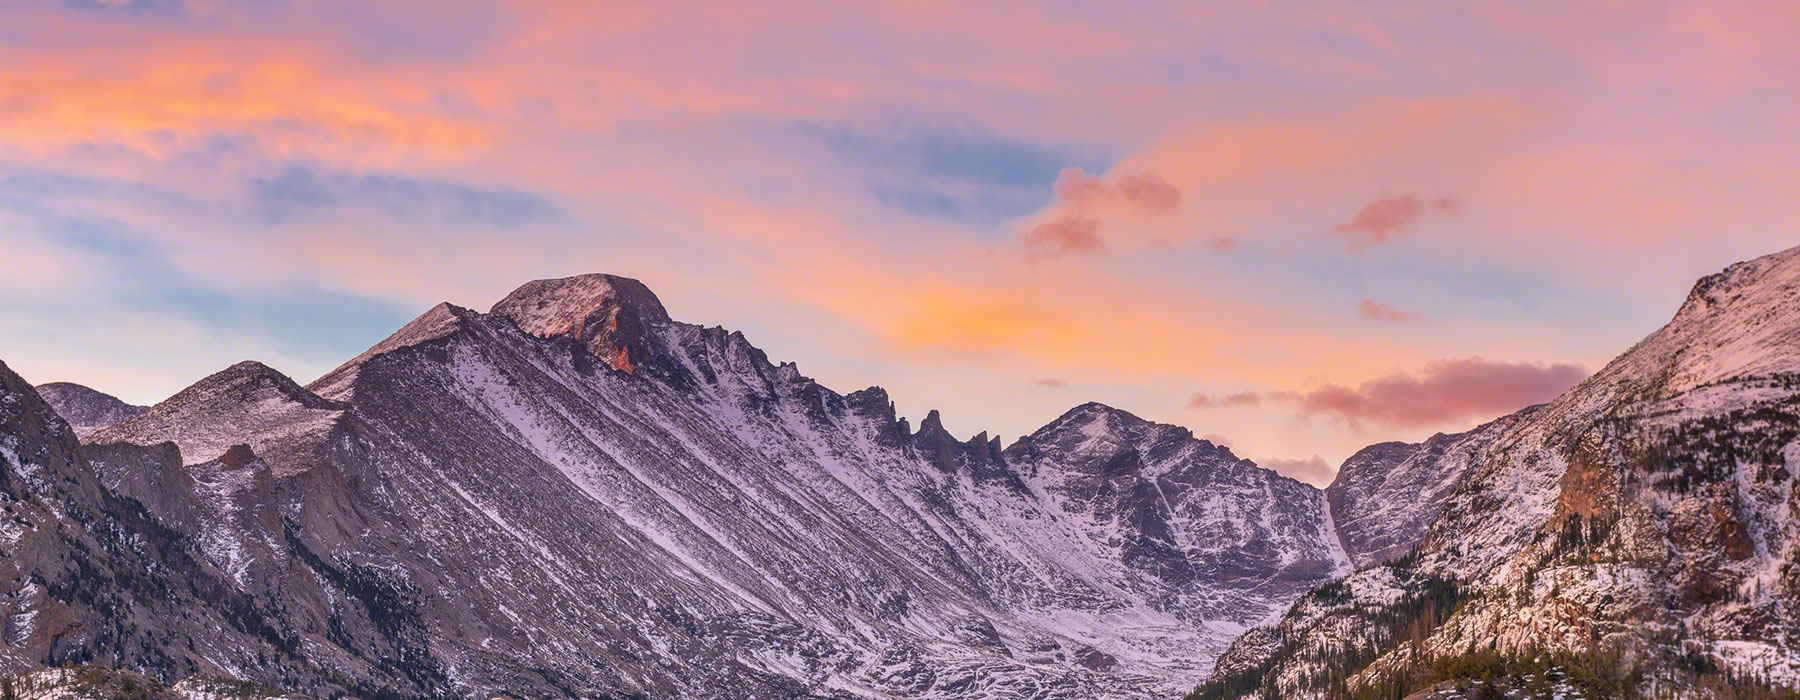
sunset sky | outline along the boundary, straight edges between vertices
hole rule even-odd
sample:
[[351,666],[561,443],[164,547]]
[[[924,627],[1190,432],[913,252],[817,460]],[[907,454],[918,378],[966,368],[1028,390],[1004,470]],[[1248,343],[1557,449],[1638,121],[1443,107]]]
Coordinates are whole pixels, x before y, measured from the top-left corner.
[[757,345],[842,393],[879,383],[915,421],[934,407],[958,436],[996,430],[1008,440],[1092,399],[1223,441],[1239,454],[1319,485],[1357,447],[1461,429],[1555,395],[1666,321],[1699,275],[1800,242],[1800,3],[1601,2],[1015,3],[621,3],[130,0],[0,1],[0,360],[33,381],[73,380],[146,404],[241,359],[259,359],[307,383],[441,300],[483,310],[524,280],[600,271],[643,279],[679,319],[741,330]]

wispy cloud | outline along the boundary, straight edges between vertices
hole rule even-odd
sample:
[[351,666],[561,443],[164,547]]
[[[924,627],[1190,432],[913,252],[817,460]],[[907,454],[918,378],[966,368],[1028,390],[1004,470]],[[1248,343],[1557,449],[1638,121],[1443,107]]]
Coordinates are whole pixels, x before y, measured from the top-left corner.
[[1150,172],[1134,172],[1121,175],[1110,182],[1089,175],[1080,168],[1067,168],[1060,172],[1054,184],[1054,189],[1059,201],[1077,207],[1094,207],[1117,203],[1136,213],[1144,215],[1166,215],[1178,209],[1182,201],[1182,193],[1161,176]]
[[252,178],[248,184],[251,201],[261,216],[273,220],[290,220],[344,207],[368,208],[401,219],[428,218],[451,223],[469,222],[506,227],[558,218],[562,215],[557,206],[540,196],[505,188],[481,188],[457,183],[425,180],[395,175],[322,174],[303,166],[288,166],[272,177]]
[[1149,172],[1131,172],[1106,180],[1090,176],[1080,168],[1066,168],[1060,172],[1053,186],[1057,200],[1056,212],[1050,220],[1036,225],[1027,231],[1021,241],[1030,261],[1073,254],[1094,255],[1106,252],[1108,248],[1102,233],[1105,218],[1118,216],[1159,217],[1174,213],[1182,203],[1182,193],[1159,175]]
[[1187,407],[1196,409],[1254,407],[1261,405],[1261,395],[1255,392],[1240,392],[1222,395],[1215,395],[1203,393],[1192,394],[1187,401]]

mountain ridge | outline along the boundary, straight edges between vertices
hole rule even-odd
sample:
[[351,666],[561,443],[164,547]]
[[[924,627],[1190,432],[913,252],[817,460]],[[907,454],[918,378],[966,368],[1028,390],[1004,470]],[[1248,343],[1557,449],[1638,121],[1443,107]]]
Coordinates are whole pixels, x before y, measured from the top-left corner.
[[[1277,614],[1288,599],[1347,565],[1330,532],[1323,492],[1256,466],[1176,426],[1149,423],[1118,409],[1088,403],[1008,447],[985,433],[959,440],[932,410],[913,428],[879,386],[840,395],[757,349],[741,333],[670,320],[652,292],[624,277],[592,275],[528,283],[484,313],[442,303],[307,387],[254,362],[228,368],[89,440],[85,449],[106,482],[182,528],[199,552],[247,594],[296,610],[296,634],[344,667],[378,669],[413,694],[458,687],[709,696],[728,686],[756,696],[1115,696],[1145,697],[1179,691],[1243,627]],[[657,671],[625,659],[667,656],[672,648],[710,670]],[[563,672],[517,671],[552,659]]]
[[[1087,401],[1007,445],[984,432],[960,440],[929,410],[914,428],[880,386],[840,394],[763,353],[738,332],[675,321],[647,287],[629,278],[595,274],[526,283],[484,313],[441,303],[306,387],[257,362],[238,363],[79,443],[68,467],[176,534],[212,582],[259,609],[283,611],[270,634],[318,661],[299,670],[203,651],[194,668],[230,665],[251,681],[327,694],[374,686],[398,698],[469,692],[680,697],[1149,697],[1179,694],[1200,680],[1256,672],[1292,691],[1315,670],[1287,663],[1325,632],[1359,620],[1340,601],[1391,610],[1465,581],[1521,596],[1510,573],[1482,584],[1480,570],[1526,571],[1525,552],[1562,552],[1571,526],[1589,549],[1602,518],[1631,534],[1630,552],[1649,548],[1639,520],[1608,461],[1632,446],[1620,426],[1661,435],[1709,416],[1768,409],[1800,389],[1761,373],[1799,358],[1784,310],[1800,293],[1800,265],[1775,260],[1737,266],[1698,284],[1676,319],[1565,396],[1460,433],[1360,450],[1325,490],[1285,477],[1181,428]],[[1716,496],[1670,499],[1698,538],[1674,549],[1716,544],[1736,559],[1681,564],[1670,579],[1683,595],[1714,595],[1714,578],[1771,560],[1767,544],[1783,527],[1705,481]],[[1488,603],[1437,626],[1443,650],[1463,649],[1480,634],[1535,640],[1520,624],[1549,624],[1528,605],[1516,621]],[[1405,661],[1378,655],[1368,679]],[[1741,610],[1708,623],[1742,626]],[[1772,486],[1745,496],[1776,503]]]

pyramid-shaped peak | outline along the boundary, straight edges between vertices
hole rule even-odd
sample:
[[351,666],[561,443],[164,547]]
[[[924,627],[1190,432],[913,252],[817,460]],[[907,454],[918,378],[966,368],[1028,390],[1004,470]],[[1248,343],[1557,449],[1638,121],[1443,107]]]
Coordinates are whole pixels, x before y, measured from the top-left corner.
[[1087,402],[1071,409],[1038,432],[1044,432],[1056,429],[1079,429],[1088,433],[1115,433],[1128,429],[1153,423],[1127,411],[1098,402]]
[[255,360],[247,360],[235,364],[202,379],[153,407],[146,414],[165,413],[190,404],[217,403],[222,397],[231,396],[235,402],[251,396],[269,396],[270,392],[304,408],[327,410],[342,408],[338,403],[321,397],[298,384],[295,380],[275,369]]

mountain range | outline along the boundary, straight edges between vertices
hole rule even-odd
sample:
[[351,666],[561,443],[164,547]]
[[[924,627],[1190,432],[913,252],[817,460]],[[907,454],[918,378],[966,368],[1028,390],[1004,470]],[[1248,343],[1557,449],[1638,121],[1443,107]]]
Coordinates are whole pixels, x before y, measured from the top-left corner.
[[322,697],[1086,698],[1211,697],[1325,697],[1423,684],[1433,658],[1620,653],[1677,688],[1737,674],[1790,685],[1797,676],[1792,501],[1800,425],[1800,248],[1739,265],[1701,281],[1672,322],[1561,398],[1461,433],[1362,449],[1323,491],[1264,469],[1189,431],[1096,403],[1083,404],[1009,445],[985,434],[956,439],[933,411],[912,426],[878,386],[842,395],[769,358],[739,333],[675,321],[646,286],[625,277],[591,275],[527,283],[483,313],[443,303],[307,386],[255,361],[230,366],[146,410],[74,384],[32,386],[0,364],[0,643],[0,671],[85,662],[194,686],[226,679]]

